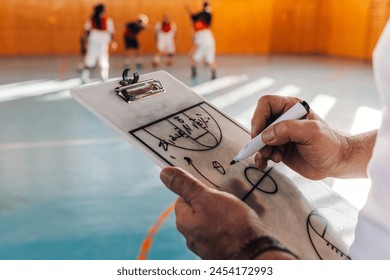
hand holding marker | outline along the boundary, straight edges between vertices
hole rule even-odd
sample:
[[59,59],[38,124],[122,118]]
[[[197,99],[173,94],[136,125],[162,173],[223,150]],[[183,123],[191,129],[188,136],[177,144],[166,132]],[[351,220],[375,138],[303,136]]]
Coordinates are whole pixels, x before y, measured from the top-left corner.
[[[286,120],[298,120],[304,116],[309,113],[310,108],[307,102],[303,101],[299,102],[293,106],[267,127],[267,128],[280,122]],[[263,132],[262,132],[251,140],[248,144],[243,147],[230,163],[232,165],[239,161],[247,158],[255,153],[267,145],[262,141],[262,136]]]

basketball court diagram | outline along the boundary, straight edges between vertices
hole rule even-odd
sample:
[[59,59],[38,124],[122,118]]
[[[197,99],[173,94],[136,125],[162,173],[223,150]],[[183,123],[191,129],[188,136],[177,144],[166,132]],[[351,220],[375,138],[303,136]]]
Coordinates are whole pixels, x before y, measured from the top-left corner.
[[[156,155],[169,165],[183,168],[211,187],[230,192],[225,186],[231,176],[244,182],[244,189],[232,192],[246,203],[249,199],[256,200],[255,196],[277,197],[280,186],[278,182],[281,173],[274,173],[272,167],[264,171],[258,170],[253,164],[253,158],[243,161],[233,167],[228,163],[245,143],[250,140],[250,135],[244,128],[206,102],[202,102],[185,109],[129,131],[129,133]],[[306,220],[306,228],[302,228],[302,233],[307,232],[307,244],[311,247],[312,255],[322,259],[349,259],[344,246],[340,249],[338,243],[326,229],[331,228],[332,220],[328,220],[330,216],[325,214],[333,209],[323,210],[310,209],[301,219]]]

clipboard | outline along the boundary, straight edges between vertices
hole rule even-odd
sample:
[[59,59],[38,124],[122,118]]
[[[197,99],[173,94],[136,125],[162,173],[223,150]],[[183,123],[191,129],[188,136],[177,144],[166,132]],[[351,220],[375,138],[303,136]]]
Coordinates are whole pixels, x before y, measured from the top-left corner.
[[165,71],[158,71],[139,76],[136,72],[129,78],[130,70],[126,69],[120,79],[104,83],[82,87],[71,90],[72,97],[107,124],[129,142],[142,151],[161,167],[169,165],[180,167],[189,172],[209,187],[232,193],[253,208],[260,216],[269,233],[283,243],[292,251],[303,259],[350,259],[348,253],[357,220],[357,209],[323,183],[307,180],[297,175],[286,176],[284,167],[280,163],[262,171],[255,168],[253,156],[230,167],[230,161],[251,138],[247,129],[196,93],[190,88]]

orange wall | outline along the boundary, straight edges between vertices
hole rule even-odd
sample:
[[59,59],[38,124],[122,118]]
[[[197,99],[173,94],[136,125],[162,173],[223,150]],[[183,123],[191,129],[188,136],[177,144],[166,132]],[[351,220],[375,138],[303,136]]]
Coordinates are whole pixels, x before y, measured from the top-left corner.
[[[7,55],[48,54],[76,54],[79,50],[79,39],[82,33],[82,28],[85,21],[91,14],[93,5],[100,2],[92,0],[47,0],[43,1],[33,0],[14,0],[10,1],[0,1],[0,9],[5,16],[0,17],[0,34],[1,38],[0,49],[0,54]],[[217,53],[264,53],[268,51],[268,45],[270,12],[272,0],[213,0],[211,2],[214,13],[213,28],[217,42]],[[106,4],[108,15],[113,18],[116,30],[116,39],[119,45],[117,52],[123,52],[122,34],[124,30],[124,26],[127,21],[134,20],[138,13],[145,13],[150,17],[149,31],[143,32],[140,36],[143,52],[150,53],[155,52],[155,43],[153,31],[154,24],[161,19],[163,13],[168,11],[176,22],[178,27],[177,38],[177,50],[181,53],[188,52],[191,46],[192,31],[190,19],[184,7],[187,3],[194,12],[200,9],[203,1],[199,0],[115,0],[107,1],[100,1]],[[257,14],[264,14],[260,18]]]
[[329,5],[331,8],[331,19],[329,23],[329,30],[328,43],[326,46],[326,54],[346,56],[356,58],[371,58],[372,52],[387,20],[389,16],[390,6],[390,1],[386,0],[356,0],[352,1],[339,1],[337,5]]
[[[369,59],[379,35],[389,15],[389,0],[221,0],[210,0],[214,14],[214,18],[212,28],[215,34],[218,53],[238,54],[297,53],[317,53],[363,59]],[[92,7],[99,1],[93,0],[8,0],[0,2],[1,15],[0,20],[0,55],[36,55],[59,54],[77,54],[79,50],[79,40],[84,22],[91,15]],[[194,10],[201,8],[202,0],[105,0],[108,14],[113,18],[116,30],[116,37],[119,47],[115,52],[123,53],[122,35],[125,23],[135,18],[138,13],[146,13],[149,17],[151,30],[143,32],[140,37],[142,49],[146,53],[153,53],[155,49],[153,26],[161,17],[164,12],[169,12],[178,25],[177,42],[177,49],[180,54],[190,51],[192,32],[189,18],[183,4],[187,4]]]
[[317,50],[317,26],[320,21],[318,14],[318,0],[286,0],[282,1],[276,1],[274,6],[272,20],[272,32],[270,46],[272,52],[289,53],[316,52]]

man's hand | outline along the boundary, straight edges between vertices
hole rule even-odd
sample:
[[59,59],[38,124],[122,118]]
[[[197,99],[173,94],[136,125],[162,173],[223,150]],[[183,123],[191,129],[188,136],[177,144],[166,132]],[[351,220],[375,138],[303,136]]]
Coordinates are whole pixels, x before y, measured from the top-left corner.
[[209,188],[188,173],[179,168],[171,167],[166,167],[161,171],[160,178],[167,187],[180,196],[177,200],[175,207],[177,228],[183,234],[187,241],[187,247],[203,259],[230,259],[248,242],[265,234],[261,221],[257,214],[248,206],[236,197],[228,193]]
[[[366,167],[372,152],[372,148],[375,140],[376,132],[372,132],[365,135],[359,135],[355,137],[348,137],[331,128],[331,127],[311,110],[304,120],[289,120],[281,122],[263,131],[262,139],[267,145],[256,154],[255,158],[256,164],[259,169],[264,169],[267,165],[267,161],[270,160],[277,162],[281,161],[294,170],[304,176],[311,179],[322,179],[326,177],[341,177],[346,178],[366,176]],[[252,129],[251,133],[252,137],[256,136],[268,125],[291,107],[302,100],[293,97],[271,96],[263,96],[259,101],[252,120]]]

